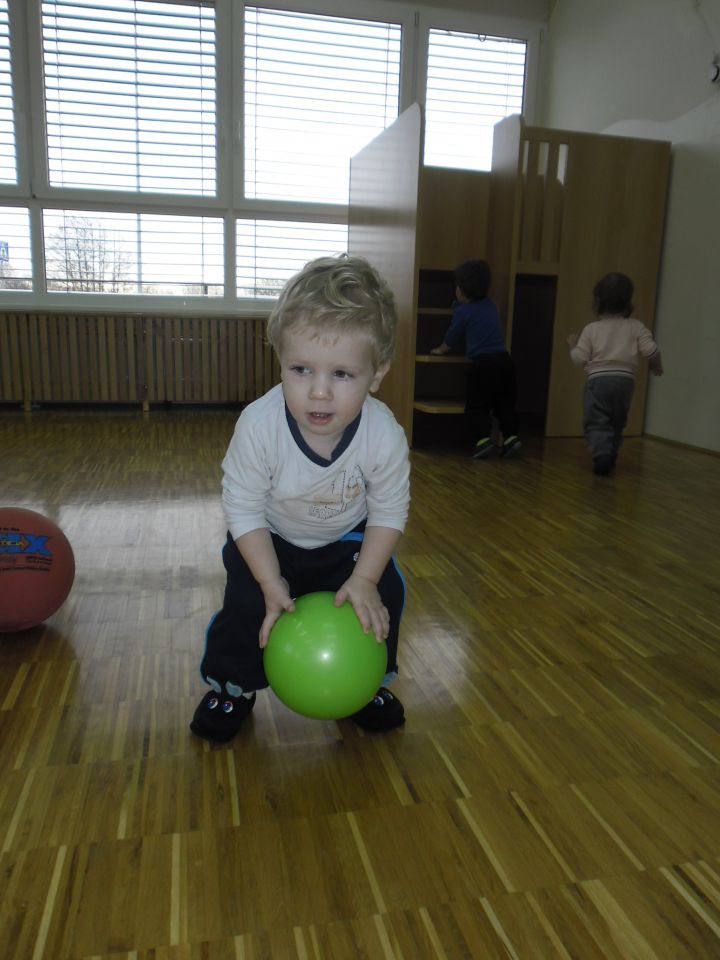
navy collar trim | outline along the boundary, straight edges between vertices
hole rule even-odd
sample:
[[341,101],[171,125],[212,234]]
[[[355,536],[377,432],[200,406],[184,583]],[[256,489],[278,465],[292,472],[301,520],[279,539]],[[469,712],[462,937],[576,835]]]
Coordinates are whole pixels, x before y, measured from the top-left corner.
[[287,423],[294,440],[306,457],[319,466],[328,466],[337,460],[348,447],[357,433],[362,417],[362,410],[352,422],[346,427],[340,440],[333,450],[329,460],[316,453],[306,442],[301,433],[297,422],[285,404],[285,412]]

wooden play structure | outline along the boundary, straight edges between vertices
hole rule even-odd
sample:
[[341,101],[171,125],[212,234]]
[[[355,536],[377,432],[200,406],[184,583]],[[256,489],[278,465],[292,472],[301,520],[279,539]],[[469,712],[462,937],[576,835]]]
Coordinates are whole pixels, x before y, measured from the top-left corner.
[[[487,258],[495,274],[492,291],[505,321],[507,341],[518,367],[519,410],[543,436],[580,436],[583,373],[570,362],[565,338],[591,320],[591,294],[594,283],[604,273],[618,269],[634,278],[636,316],[652,329],[670,162],[670,143],[526,126],[519,116],[510,117],[495,126],[492,172],[482,173],[425,167],[420,163],[422,120],[420,108],[415,104],[351,162],[350,250],[368,256],[385,274],[399,295],[400,329],[395,365],[383,386],[383,396],[412,437],[414,419],[423,415],[456,415],[462,412],[465,380],[462,357],[432,357],[428,351],[439,342],[449,320],[454,290],[452,268],[470,257]],[[646,371],[641,370],[627,434],[642,432]]]

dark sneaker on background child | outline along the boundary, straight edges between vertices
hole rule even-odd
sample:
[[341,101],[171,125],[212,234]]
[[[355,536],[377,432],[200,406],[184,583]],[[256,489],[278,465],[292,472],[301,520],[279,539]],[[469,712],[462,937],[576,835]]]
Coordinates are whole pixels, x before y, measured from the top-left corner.
[[471,454],[472,459],[485,459],[492,451],[494,446],[490,438],[483,438],[476,443],[476,445]]
[[521,448],[521,442],[518,436],[513,435],[504,440],[500,453],[500,456],[504,458],[511,458],[519,455]]
[[609,455],[601,455],[593,457],[593,474],[600,476],[609,476],[613,470],[615,463],[615,459]]

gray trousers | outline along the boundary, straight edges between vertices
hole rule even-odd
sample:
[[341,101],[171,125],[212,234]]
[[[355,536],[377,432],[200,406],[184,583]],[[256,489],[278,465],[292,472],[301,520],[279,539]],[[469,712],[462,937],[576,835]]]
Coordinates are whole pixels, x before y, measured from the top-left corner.
[[594,457],[607,456],[614,460],[621,446],[623,430],[626,425],[635,385],[631,377],[610,375],[596,377],[587,381],[584,394],[584,435]]

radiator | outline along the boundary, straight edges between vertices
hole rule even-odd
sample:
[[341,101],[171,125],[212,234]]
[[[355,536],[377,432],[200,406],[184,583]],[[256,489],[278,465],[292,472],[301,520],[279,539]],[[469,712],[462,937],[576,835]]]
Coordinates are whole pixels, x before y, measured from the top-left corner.
[[262,395],[278,380],[271,349],[264,342],[264,323],[262,319],[206,318],[155,318],[145,321],[143,331],[144,382],[147,400],[151,403],[161,401],[192,403],[248,402]]
[[270,348],[264,341],[264,322],[261,318],[76,316],[31,314],[0,314],[0,401],[23,403],[28,408],[34,403],[222,403],[249,402],[266,392],[278,379],[278,369]]
[[0,402],[8,402],[12,401],[21,402],[29,386],[24,383],[23,376],[23,365],[21,361],[21,341],[27,318],[14,314],[0,315]]

